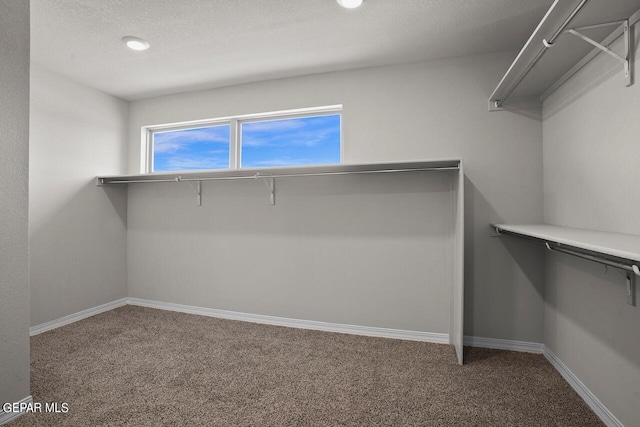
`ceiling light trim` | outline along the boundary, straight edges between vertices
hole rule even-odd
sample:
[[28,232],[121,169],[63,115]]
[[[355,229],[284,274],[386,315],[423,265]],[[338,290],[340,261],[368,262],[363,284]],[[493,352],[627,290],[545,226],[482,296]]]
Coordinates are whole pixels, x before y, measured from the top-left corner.
[[336,0],[339,5],[345,8],[350,9],[354,9],[362,5],[363,1],[364,0]]
[[133,36],[124,36],[121,40],[129,49],[137,51],[143,51],[149,49],[151,43],[141,38]]

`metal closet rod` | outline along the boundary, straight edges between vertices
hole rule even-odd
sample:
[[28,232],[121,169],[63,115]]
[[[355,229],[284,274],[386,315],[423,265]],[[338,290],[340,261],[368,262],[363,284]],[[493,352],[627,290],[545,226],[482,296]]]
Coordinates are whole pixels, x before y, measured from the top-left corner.
[[548,250],[552,251],[556,251],[564,253],[585,259],[602,264],[620,269],[634,273],[636,276],[640,276],[640,268],[635,264],[625,264],[589,254],[588,253],[584,253],[561,247],[557,243],[555,247],[551,246],[548,241],[545,241],[545,245]]
[[548,40],[543,40],[543,47],[509,88],[502,96],[500,100],[496,100],[496,107],[501,107],[504,102],[508,99],[513,92],[520,84],[542,57],[547,50],[563,32],[576,15],[581,11],[588,1],[589,0],[583,0],[571,13],[558,29],[556,30]]
[[501,229],[497,226],[493,226],[498,236],[503,233],[538,242],[542,242],[549,251],[563,253],[625,271],[626,271],[626,298],[629,305],[636,306],[636,287],[637,277],[640,277],[640,268],[636,260],[610,255],[604,254],[599,252],[564,244],[543,238],[528,235]]
[[100,178],[100,183],[105,185],[110,184],[148,183],[165,182],[209,181],[218,180],[260,179],[280,178],[291,177],[320,176],[337,175],[367,174],[384,173],[409,172],[434,171],[459,170],[459,166],[453,166],[451,167],[433,167],[421,168],[399,169],[371,170],[355,171],[320,172],[312,173],[300,173],[278,174],[264,174],[256,173],[255,175],[239,176],[217,177],[187,177],[177,176],[172,179],[150,179],[128,180],[109,180],[106,178]]
[[[592,251],[585,249],[584,252],[573,246],[566,247],[563,244],[542,238],[530,236],[502,229],[496,226],[492,227],[496,230],[497,235],[506,234],[523,239],[542,243],[548,250],[560,252],[585,259],[595,262],[631,272],[640,277],[640,268],[635,261],[629,260],[628,264],[600,256],[598,252]],[[614,258],[625,259],[619,257]]]

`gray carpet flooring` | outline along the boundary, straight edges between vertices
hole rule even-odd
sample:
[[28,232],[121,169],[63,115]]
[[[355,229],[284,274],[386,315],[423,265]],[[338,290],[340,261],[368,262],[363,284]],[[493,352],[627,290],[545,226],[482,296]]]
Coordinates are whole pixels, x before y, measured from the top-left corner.
[[13,426],[156,426],[160,425],[239,426],[598,426],[603,425],[542,355],[475,348],[466,348],[466,365],[456,365],[452,346],[341,334],[247,323],[131,306],[126,306],[35,336],[31,338],[32,394],[36,402],[68,402],[69,412],[65,414],[30,413],[9,424]]

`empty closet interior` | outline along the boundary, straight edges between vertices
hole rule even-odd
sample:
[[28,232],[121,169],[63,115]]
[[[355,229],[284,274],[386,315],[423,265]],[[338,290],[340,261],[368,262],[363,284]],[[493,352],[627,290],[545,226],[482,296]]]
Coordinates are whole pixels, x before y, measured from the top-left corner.
[[[388,2],[365,0],[359,9],[342,9],[335,1],[229,2],[128,2],[67,1],[57,7],[43,0],[10,4],[0,1],[0,35],[11,31],[15,40],[0,49],[12,69],[0,78],[0,87],[23,88],[23,97],[7,91],[6,122],[16,126],[0,156],[0,187],[10,209],[0,213],[8,243],[1,264],[12,278],[0,305],[3,336],[0,401],[19,402],[29,394],[29,337],[128,304],[253,322],[451,345],[451,360],[464,365],[464,346],[542,353],[607,426],[635,426],[640,418],[640,320],[636,284],[640,276],[640,167],[640,91],[637,78],[640,3],[636,0],[538,0],[531,2],[489,1],[486,7],[466,2]],[[179,132],[219,132],[196,159],[191,151],[181,159]],[[296,151],[281,154],[280,140],[255,137],[276,128],[296,136]],[[301,119],[335,117],[334,129],[313,133]],[[331,159],[318,149],[331,134],[335,145]],[[133,40],[150,49],[134,53],[122,43]],[[272,158],[258,159],[254,153],[272,147]]]

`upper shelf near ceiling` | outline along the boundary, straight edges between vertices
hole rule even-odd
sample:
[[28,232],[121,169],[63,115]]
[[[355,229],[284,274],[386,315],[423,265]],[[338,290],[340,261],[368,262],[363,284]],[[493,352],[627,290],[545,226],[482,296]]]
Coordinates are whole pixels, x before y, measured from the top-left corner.
[[[634,46],[633,27],[640,18],[640,0],[555,0],[492,94],[489,100],[489,111],[509,109],[507,100],[511,98],[513,106],[522,104],[523,99],[527,105],[537,105],[604,49],[621,36],[628,34],[629,46],[612,49],[620,58],[611,57],[612,61],[620,60],[620,73],[624,75],[624,66],[622,62],[625,58],[630,67],[628,78],[620,80],[630,86],[633,80],[633,58]],[[625,20],[629,21],[626,28],[632,28],[625,34]],[[576,30],[577,34],[569,34],[571,29]]]
[[298,166],[230,169],[201,171],[191,171],[156,173],[151,173],[136,175],[97,176],[96,181],[99,186],[106,185],[140,183],[173,182],[250,179],[268,179],[288,177],[365,174],[431,171],[460,170],[462,161],[458,159],[446,159],[444,160],[431,160],[358,164],[349,164]]

